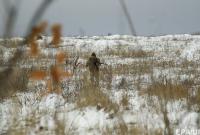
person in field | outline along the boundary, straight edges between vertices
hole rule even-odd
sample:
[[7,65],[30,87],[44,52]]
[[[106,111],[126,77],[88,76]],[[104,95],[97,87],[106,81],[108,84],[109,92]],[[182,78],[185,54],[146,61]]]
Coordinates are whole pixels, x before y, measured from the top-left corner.
[[97,86],[99,86],[99,68],[101,64],[100,59],[95,56],[97,55],[93,52],[87,61],[86,66],[87,67],[89,68],[90,76],[91,83]]

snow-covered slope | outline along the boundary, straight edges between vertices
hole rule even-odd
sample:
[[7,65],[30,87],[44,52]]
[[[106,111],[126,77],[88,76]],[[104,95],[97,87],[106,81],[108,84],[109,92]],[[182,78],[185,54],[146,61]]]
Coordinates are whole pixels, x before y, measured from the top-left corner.
[[[21,63],[17,65],[21,67],[42,66],[49,66],[55,62],[53,58],[58,50],[68,52],[71,60],[75,56],[80,56],[79,61],[82,65],[77,70],[74,76],[66,79],[63,83],[62,87],[63,91],[63,95],[53,94],[48,94],[41,97],[41,92],[46,90],[45,82],[38,82],[30,81],[30,89],[28,92],[18,93],[12,97],[5,99],[0,102],[0,133],[8,133],[13,134],[19,131],[26,134],[58,134],[58,129],[64,132],[59,134],[105,134],[107,133],[118,134],[117,129],[121,129],[123,124],[129,130],[134,127],[134,129],[138,127],[149,132],[160,131],[164,134],[165,124],[162,113],[158,111],[159,109],[159,102],[155,98],[156,106],[150,107],[146,96],[142,94],[144,89],[148,87],[153,82],[152,77],[157,81],[161,81],[163,77],[179,83],[185,82],[189,80],[193,80],[195,85],[192,90],[196,88],[200,82],[198,74],[199,66],[191,66],[200,64],[200,36],[194,35],[169,35],[157,37],[136,37],[125,35],[102,36],[84,37],[63,37],[59,48],[55,49],[50,46],[44,46],[51,42],[51,37],[47,37],[43,40],[37,41],[40,45],[42,55],[47,58],[40,59],[40,61],[32,61],[28,63]],[[119,111],[115,115],[112,111],[105,111],[105,108],[97,109],[96,106],[88,106],[84,108],[79,108],[74,100],[70,101],[66,97],[66,95],[72,94],[79,94],[78,88],[82,85],[77,83],[83,75],[87,71],[84,66],[87,58],[91,52],[96,52],[100,59],[108,65],[102,65],[101,72],[104,76],[100,82],[100,90],[106,94],[111,100],[119,105]],[[186,99],[178,99],[167,103],[167,115],[169,119],[172,130],[180,128],[197,129],[200,127],[199,122],[199,115],[198,110],[193,105],[188,111]],[[16,49],[12,48],[1,47],[0,50],[3,63],[6,63]],[[128,95],[128,107],[121,106],[121,101],[124,95]],[[64,65],[66,70],[71,70],[71,67]],[[145,52],[142,56],[136,52]],[[184,66],[185,63],[189,63],[186,69]],[[110,81],[110,87],[106,86]],[[17,38],[14,40],[23,40]],[[112,69],[113,73],[110,73]]]

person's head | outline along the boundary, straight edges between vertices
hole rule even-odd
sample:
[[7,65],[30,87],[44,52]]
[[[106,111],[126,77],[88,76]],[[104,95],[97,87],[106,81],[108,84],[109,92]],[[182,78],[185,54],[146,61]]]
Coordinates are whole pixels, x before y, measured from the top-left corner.
[[96,54],[93,52],[91,55],[91,56],[96,57]]

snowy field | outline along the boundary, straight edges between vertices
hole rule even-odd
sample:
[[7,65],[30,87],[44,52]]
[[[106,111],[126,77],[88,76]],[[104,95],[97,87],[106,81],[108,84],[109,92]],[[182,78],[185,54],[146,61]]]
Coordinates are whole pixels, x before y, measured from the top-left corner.
[[[14,95],[0,99],[0,134],[17,135],[60,135],[64,134],[83,135],[117,135],[126,134],[124,135],[161,134],[174,134],[181,129],[187,129],[187,134],[194,134],[195,130],[200,129],[200,67],[200,36],[196,35],[171,35],[156,37],[139,37],[114,35],[112,36],[74,37],[68,37],[62,38],[62,42],[58,48],[52,48],[49,44],[52,38],[46,37],[42,40],[38,40],[41,57],[36,59],[29,58],[21,60],[15,67],[17,69],[32,69],[36,68],[48,70],[52,64],[55,64],[55,56],[57,51],[62,51],[68,53],[68,64],[64,63],[60,65],[65,71],[72,72],[74,58],[79,57],[78,62],[79,64],[75,70],[73,75],[63,79],[60,85],[62,92],[58,94],[54,93],[46,93],[47,89],[47,85],[45,80],[33,80],[29,79],[26,90],[19,90]],[[90,86],[89,73],[85,65],[87,59],[92,52],[96,52],[101,61],[105,64],[100,67],[100,88],[95,88]],[[0,46],[0,62],[1,64],[0,71],[7,67],[7,61],[13,55],[16,50],[16,46],[10,44],[8,47],[4,46]],[[19,42],[22,38],[14,38],[12,42]],[[29,47],[24,47],[23,50],[29,50]],[[0,38],[0,45],[4,41]]]

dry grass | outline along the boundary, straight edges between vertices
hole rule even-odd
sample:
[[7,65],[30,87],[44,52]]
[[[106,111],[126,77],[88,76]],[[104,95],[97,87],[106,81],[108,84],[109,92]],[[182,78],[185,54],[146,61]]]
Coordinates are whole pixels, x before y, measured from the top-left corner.
[[145,133],[145,129],[144,129],[141,127],[131,126],[129,129],[128,134],[133,135],[141,135]]
[[149,130],[145,128],[147,127],[143,127],[139,125],[129,125],[129,126],[125,124],[125,125],[121,123],[122,124],[120,124],[114,128],[117,130],[115,130],[107,128],[106,131],[105,131],[101,134],[105,135],[109,135],[113,134],[118,135],[146,135],[150,134],[155,135],[163,135],[163,130],[161,129],[153,130]]
[[188,110],[191,110],[193,105],[196,107],[192,109],[196,109],[194,111],[200,112],[200,88],[197,88],[195,92],[192,94],[191,95],[188,100]]
[[[189,92],[186,86],[176,82],[174,82],[165,78],[161,78],[161,80],[159,81],[151,80],[153,81],[151,85],[147,87],[146,92],[148,98],[149,107],[150,105],[152,110],[153,109],[157,112],[162,114],[163,116],[163,121],[165,125],[165,131],[164,129],[165,134],[167,134],[172,135],[173,133],[171,126],[171,124],[168,117],[168,113],[167,104],[171,102],[173,102],[180,99],[187,99],[189,95]],[[156,99],[158,100],[155,100]]]
[[147,88],[147,92],[149,96],[154,96],[164,99],[168,101],[181,99],[182,98],[186,98],[188,95],[188,91],[184,85],[176,83],[172,83],[172,81],[171,80],[167,80],[163,82],[157,82],[159,81],[154,82]]
[[118,117],[118,121],[120,122],[116,123],[115,124],[114,126],[111,130],[109,127],[105,127],[107,128],[103,131],[102,130],[102,135],[109,135],[113,134],[118,135],[127,135],[128,133],[128,127],[126,123],[121,119],[119,118],[121,117]]
[[185,59],[181,62],[180,67],[184,69],[188,69],[190,67],[197,68],[198,67],[198,63],[196,62],[190,61],[186,59]]
[[106,111],[109,111],[114,110],[114,112],[117,112],[119,110],[119,106],[115,103],[109,99],[108,95],[104,93],[97,87],[92,85],[90,81],[85,78],[88,78],[88,76],[85,76],[83,82],[82,81],[83,86],[82,86],[77,99],[77,107],[80,108],[86,107],[89,106],[95,106],[100,105],[100,108],[102,108]]
[[[0,83],[4,85],[1,85],[0,90],[0,98],[3,98],[11,96],[17,92],[19,91],[23,91],[27,89],[28,81],[29,80],[28,75],[28,70],[24,69],[13,68],[11,69],[6,72],[0,72]],[[4,79],[4,77],[5,79],[7,75],[7,80]]]
[[193,98],[194,102],[195,103],[199,105],[200,103],[200,88],[198,88]]
[[121,105],[125,107],[127,107],[129,104],[129,98],[127,94],[126,94],[122,96]]
[[0,41],[0,46],[4,46],[10,48],[15,48],[15,49],[20,46],[18,45],[21,44],[25,41],[17,39],[14,39],[10,38],[12,39],[7,39]]
[[142,58],[151,57],[155,54],[154,53],[150,51],[138,50],[130,50],[132,51],[128,50],[109,50],[107,53],[107,55],[118,56],[118,57],[127,58],[131,58],[129,57],[134,58]]
[[[122,74],[127,75],[125,74],[130,74],[134,75],[139,74],[152,73],[152,68],[153,70],[152,66],[151,61],[136,61],[130,64],[119,64],[112,67],[112,73],[116,75],[120,75]],[[104,68],[102,68],[102,71],[104,71]]]
[[164,61],[158,61],[154,60],[153,62],[153,66],[156,67],[161,67],[166,69],[167,68],[173,68],[177,67],[177,63],[176,62],[172,60]]

